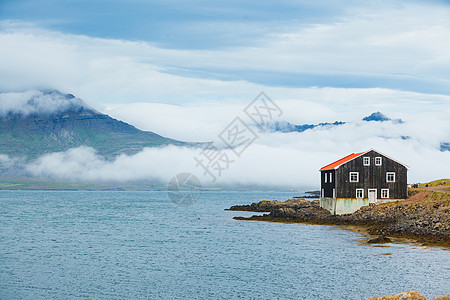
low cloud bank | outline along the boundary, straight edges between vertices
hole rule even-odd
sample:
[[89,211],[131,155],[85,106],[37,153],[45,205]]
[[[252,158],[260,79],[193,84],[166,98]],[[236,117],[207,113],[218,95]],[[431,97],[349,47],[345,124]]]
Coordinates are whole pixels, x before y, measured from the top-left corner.
[[180,172],[191,169],[193,162],[192,158],[195,150],[190,148],[169,146],[158,148],[147,148],[140,152],[134,155],[121,155],[113,160],[107,160],[96,153],[94,149],[87,147],[74,148],[64,152],[52,153],[43,156],[26,166],[26,168],[33,176],[58,178],[68,180],[95,181],[109,181],[122,182],[145,179],[164,182],[168,181],[173,176]]
[[[144,130],[150,130],[168,137],[186,141],[214,141],[214,145],[220,145],[218,136],[238,115],[257,132],[258,137],[239,157],[230,149],[222,151],[231,159],[229,167],[216,176],[217,182],[197,164],[194,158],[200,156],[201,149],[171,146],[156,148],[147,148],[134,155],[121,155],[112,160],[108,160],[97,154],[93,148],[82,147],[45,155],[26,165],[10,157],[0,154],[0,169],[10,169],[17,165],[32,176],[95,182],[100,181],[122,182],[144,180],[166,184],[178,173],[187,172],[195,174],[205,186],[219,186],[246,185],[303,189],[318,188],[320,167],[349,154],[374,148],[410,166],[409,182],[422,182],[449,176],[450,151],[440,151],[441,143],[450,143],[450,127],[448,97],[429,96],[430,101],[420,101],[427,95],[416,95],[417,101],[406,101],[415,95],[396,93],[384,98],[377,93],[372,97],[366,96],[366,106],[356,105],[362,91],[349,98],[347,94],[339,95],[334,89],[335,99],[346,98],[348,108],[329,107],[328,96],[316,102],[309,100],[276,100],[284,113],[278,120],[298,124],[343,121],[348,123],[337,126],[324,126],[301,132],[280,133],[267,133],[259,131],[243,113],[244,106],[241,102],[213,103],[199,103],[182,106],[157,103],[144,103],[110,106],[105,111]],[[47,97],[44,92],[34,92],[18,94],[10,93],[2,96],[0,103],[0,112],[11,111],[26,113],[39,111],[63,110],[68,103],[77,104],[76,98],[60,101],[64,95]],[[376,107],[392,119],[401,118],[404,122],[368,122],[360,120],[374,111]],[[389,104],[389,97],[405,97],[399,99],[410,105]],[[23,99],[37,99],[33,106]],[[60,105],[53,105],[53,99]],[[376,99],[384,100],[377,103]]]
[[[450,139],[450,122],[447,117],[450,113],[450,97],[441,95],[431,95],[380,89],[305,89],[294,98],[281,98],[276,94],[268,93],[283,112],[282,116],[273,119],[273,121],[285,121],[295,125],[312,124],[340,121],[358,123],[363,125],[368,123],[359,121],[374,112],[380,111],[388,117],[394,119],[401,119],[406,122],[397,126],[389,126],[392,122],[377,123],[369,127],[362,137],[366,139],[369,134],[379,134],[383,130],[382,134],[396,137],[405,136],[413,136],[421,140],[440,139],[444,142]],[[114,105],[105,105],[100,110],[116,118],[132,124],[142,130],[152,131],[165,136],[179,140],[196,142],[201,141],[210,141],[216,139],[218,134],[237,116],[242,117],[246,122],[250,121],[245,115],[243,111],[256,95],[245,100],[196,102],[182,105],[178,105],[162,103],[138,103]],[[314,133],[334,140],[334,135],[318,131]],[[315,135],[311,137],[313,142],[317,141]],[[274,135],[269,139],[278,139]]]
[[69,150],[65,152],[48,154],[27,165],[26,170],[34,176],[87,181],[110,181],[121,182],[139,180],[157,181],[166,184],[176,174],[184,172],[192,173],[198,177],[204,186],[241,185],[275,186],[299,189],[317,188],[319,184],[319,168],[350,153],[367,150],[374,148],[410,166],[408,182],[421,182],[449,176],[447,163],[450,159],[450,151],[438,151],[438,138],[431,136],[423,137],[398,138],[399,132],[393,130],[394,126],[404,126],[404,124],[357,123],[344,125],[330,129],[315,129],[304,133],[274,134],[263,134],[238,157],[229,149],[222,152],[227,154],[231,161],[229,168],[222,171],[220,175],[216,172],[217,181],[213,182],[212,177],[196,164],[194,157],[200,158],[201,149],[171,146],[159,148],[147,148],[133,156],[122,155],[113,160],[107,160],[96,154],[93,149],[84,147]]
[[8,155],[0,154],[0,169],[7,169],[15,166],[18,162],[18,160],[10,157]]

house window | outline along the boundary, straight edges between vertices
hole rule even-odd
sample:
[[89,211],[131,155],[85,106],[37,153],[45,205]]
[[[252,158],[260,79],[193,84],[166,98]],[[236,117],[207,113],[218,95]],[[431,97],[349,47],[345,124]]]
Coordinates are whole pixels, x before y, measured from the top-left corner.
[[356,198],[364,198],[364,189],[356,189]]
[[327,173],[324,173],[325,177],[325,178],[324,182],[327,183],[327,177],[328,179]]
[[370,166],[370,157],[363,157],[363,165],[366,166]]
[[386,175],[386,181],[389,182],[395,182],[395,172],[387,172]]
[[332,180],[332,173],[328,174],[330,175],[329,181],[331,184]]
[[381,198],[389,198],[389,189],[381,189]]
[[375,165],[377,166],[381,166],[382,164],[382,157],[375,157]]
[[359,172],[350,172],[350,182],[359,182]]
[[324,189],[322,189],[321,192],[322,197],[324,197]]

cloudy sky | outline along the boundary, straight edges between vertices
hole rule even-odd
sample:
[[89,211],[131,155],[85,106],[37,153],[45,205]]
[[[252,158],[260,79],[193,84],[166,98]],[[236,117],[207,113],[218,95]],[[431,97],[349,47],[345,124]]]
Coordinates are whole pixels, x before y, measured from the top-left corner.
[[[298,134],[260,134],[260,138],[224,177],[226,182],[257,183],[265,184],[286,182],[291,186],[314,186],[319,180],[313,176],[322,165],[349,153],[375,148],[411,165],[410,181],[422,181],[449,176],[448,169],[441,166],[450,163],[449,151],[439,151],[441,143],[450,141],[450,9],[448,1],[277,1],[175,1],[113,0],[109,1],[3,0],[0,5],[0,91],[4,93],[49,88],[76,95],[95,108],[143,129],[181,140],[196,141],[212,141],[243,109],[261,91],[267,93],[284,112],[279,120],[298,124],[341,121],[354,122],[339,129]],[[401,118],[405,124],[362,124],[359,120],[375,111],[381,111],[392,118]],[[172,149],[183,167],[188,168],[192,154],[181,149]],[[141,153],[139,157],[122,158],[136,161],[146,156],[146,166],[156,167],[152,153]],[[36,167],[40,175],[50,171],[42,163]],[[61,160],[74,159],[68,154],[57,158]],[[100,159],[87,150],[86,157]],[[173,173],[179,169],[165,166]],[[120,160],[121,168],[126,168],[126,163]],[[400,136],[411,136],[403,141]],[[263,160],[268,167],[262,167]]]

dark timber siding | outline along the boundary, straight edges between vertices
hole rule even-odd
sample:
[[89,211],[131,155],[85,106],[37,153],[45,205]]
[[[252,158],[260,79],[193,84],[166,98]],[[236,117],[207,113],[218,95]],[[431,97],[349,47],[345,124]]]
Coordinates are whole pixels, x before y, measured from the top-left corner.
[[[326,171],[322,171],[321,174],[321,182],[322,182],[321,186],[324,191],[324,197],[333,197],[333,190],[336,186],[336,183],[335,170],[328,170]],[[332,174],[332,180],[330,183],[330,174]],[[325,183],[325,176],[327,176],[327,183]]]
[[[341,198],[356,198],[356,188],[364,188],[364,198],[368,198],[368,189],[375,188],[377,189],[377,198],[381,198],[381,189],[389,189],[389,198],[394,199],[405,199],[407,196],[407,170],[405,166],[393,160],[374,151],[371,151],[342,165],[336,170],[336,174],[339,188],[337,190],[336,197]],[[350,172],[359,172],[359,182],[350,182],[349,176]],[[386,173],[389,172],[395,172],[395,182],[387,182]],[[363,166],[363,157],[370,157],[370,166]],[[382,166],[375,166],[375,157],[382,157]]]
[[[377,198],[381,200],[381,189],[389,189],[389,199],[405,199],[407,196],[407,168],[403,165],[395,161],[372,150],[371,151],[352,160],[340,166],[335,170],[329,170],[321,171],[321,189],[324,189],[325,197],[333,197],[333,188],[336,188],[336,198],[356,198],[356,189],[360,188],[364,189],[364,198],[368,198],[368,189],[377,189]],[[359,172],[359,182],[350,182],[349,176],[350,172]],[[395,172],[395,182],[387,182],[386,172]],[[370,157],[370,166],[363,166],[363,157]],[[375,157],[382,157],[382,166],[376,166],[375,164]],[[330,184],[329,178],[325,184],[325,173],[329,177],[328,173],[333,173],[333,179]]]

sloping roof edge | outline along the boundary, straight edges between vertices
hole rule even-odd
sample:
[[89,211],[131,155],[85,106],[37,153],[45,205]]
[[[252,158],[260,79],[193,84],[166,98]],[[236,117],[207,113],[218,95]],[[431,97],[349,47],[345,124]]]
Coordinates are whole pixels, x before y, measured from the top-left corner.
[[321,168],[320,171],[331,170],[336,169],[340,166],[367,153],[371,151],[374,151],[381,155],[382,155],[404,166],[408,169],[410,169],[411,168],[407,165],[397,160],[392,158],[389,156],[384,154],[377,150],[372,148],[364,152],[358,153],[353,153],[338,160]]

